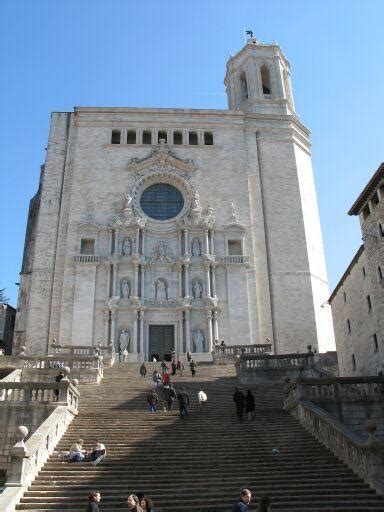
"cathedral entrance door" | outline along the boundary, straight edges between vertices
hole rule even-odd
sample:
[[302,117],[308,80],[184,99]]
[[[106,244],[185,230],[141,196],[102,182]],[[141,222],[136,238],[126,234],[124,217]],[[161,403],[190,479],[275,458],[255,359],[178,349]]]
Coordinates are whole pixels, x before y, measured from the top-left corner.
[[149,325],[149,355],[151,362],[154,357],[159,361],[160,360],[171,361],[172,357],[172,353],[175,349],[174,329],[174,325]]

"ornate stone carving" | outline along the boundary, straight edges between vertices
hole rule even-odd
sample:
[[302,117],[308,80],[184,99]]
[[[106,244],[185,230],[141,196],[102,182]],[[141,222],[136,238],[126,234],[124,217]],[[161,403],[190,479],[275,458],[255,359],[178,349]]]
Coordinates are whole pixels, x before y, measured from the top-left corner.
[[128,279],[123,279],[121,283],[121,297],[124,299],[128,299],[130,296],[130,285]]
[[192,240],[191,249],[192,256],[201,256],[201,246],[200,242],[198,238],[195,238]]
[[192,342],[193,340],[193,352],[199,352],[197,353],[205,352],[205,339],[204,334],[202,330],[198,328],[193,331]]
[[128,256],[132,254],[132,243],[130,238],[128,237],[126,237],[123,242],[122,252],[123,254]]
[[192,291],[194,299],[201,299],[202,297],[203,291],[203,287],[199,280],[195,280],[193,284]]
[[152,253],[153,255],[150,261],[150,263],[152,263],[158,260],[161,261],[165,261],[169,263],[173,263],[174,261],[173,254],[171,249],[167,243],[166,243],[162,240],[158,240],[153,247]]
[[167,284],[164,279],[158,279],[155,283],[155,299],[158,301],[167,301],[168,297]]
[[122,330],[119,335],[118,341],[119,349],[120,350],[122,351],[126,349],[130,352],[132,351],[131,349],[130,336],[129,332],[125,330]]
[[108,297],[107,302],[106,300],[108,308],[112,308],[118,305],[119,299],[120,301],[120,296],[113,296],[109,298]]
[[138,173],[137,172],[145,169],[149,169],[152,171],[173,171],[177,170],[190,171],[196,171],[196,166],[191,159],[184,160],[177,157],[166,144],[162,143],[152,150],[149,156],[142,159],[134,158],[131,160],[127,167],[129,171]]
[[121,214],[115,213],[112,214],[109,219],[109,226],[114,227],[128,227],[130,226],[145,227],[147,220],[136,213],[133,203],[133,196],[127,192],[124,196],[125,202]]

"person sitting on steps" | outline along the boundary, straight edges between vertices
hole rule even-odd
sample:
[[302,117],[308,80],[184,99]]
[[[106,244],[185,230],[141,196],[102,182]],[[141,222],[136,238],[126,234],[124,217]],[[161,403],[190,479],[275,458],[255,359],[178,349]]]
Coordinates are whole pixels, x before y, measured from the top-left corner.
[[106,455],[106,448],[104,444],[98,440],[97,440],[93,449],[91,453],[90,454],[91,464],[94,466],[98,465],[105,457]]
[[71,445],[69,455],[69,461],[72,462],[82,462],[84,459],[86,455],[86,451],[83,447],[83,440],[79,438],[76,442]]

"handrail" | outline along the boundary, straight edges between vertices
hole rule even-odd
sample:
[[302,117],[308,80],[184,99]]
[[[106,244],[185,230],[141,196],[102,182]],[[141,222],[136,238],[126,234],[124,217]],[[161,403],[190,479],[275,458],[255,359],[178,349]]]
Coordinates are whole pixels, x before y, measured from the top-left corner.
[[12,403],[20,403],[24,402],[35,403],[51,403],[55,404],[59,403],[68,405],[73,412],[77,412],[78,408],[79,392],[75,386],[68,381],[62,381],[57,383],[35,382],[8,382],[0,381],[0,405],[8,405]]

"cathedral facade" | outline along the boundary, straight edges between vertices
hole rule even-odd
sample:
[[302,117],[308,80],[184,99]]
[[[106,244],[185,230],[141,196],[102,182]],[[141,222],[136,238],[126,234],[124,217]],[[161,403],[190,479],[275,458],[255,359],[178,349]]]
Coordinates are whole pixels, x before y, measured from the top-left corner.
[[215,340],[224,340],[227,345],[259,344],[270,338],[274,353],[305,351],[308,344],[318,348],[334,341],[330,310],[321,306],[329,298],[322,240],[311,163],[309,133],[295,113],[290,83],[289,64],[277,45],[264,45],[251,38],[242,50],[228,60],[225,80],[229,110],[110,108],[80,107],[69,113],[53,113],[45,163],[42,168],[39,190],[31,202],[21,278],[14,342],[16,352],[24,345],[28,354],[47,354],[52,338],[64,345],[107,345],[112,342],[116,349],[127,349],[129,362],[167,357],[174,351],[179,358],[191,350],[197,360],[209,360]]

